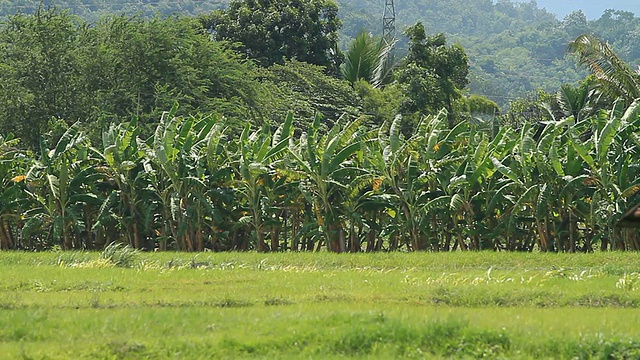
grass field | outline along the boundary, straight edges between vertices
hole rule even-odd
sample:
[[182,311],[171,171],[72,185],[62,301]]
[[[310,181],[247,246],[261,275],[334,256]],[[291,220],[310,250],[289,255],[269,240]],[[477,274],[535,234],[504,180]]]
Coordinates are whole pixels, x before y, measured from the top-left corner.
[[10,359],[216,359],[253,358],[276,359],[502,358],[629,359],[640,358],[640,253],[558,254],[468,253],[392,253],[341,255],[325,253],[204,253],[199,255],[172,253],[132,253],[117,249],[111,253],[0,253],[0,357]]

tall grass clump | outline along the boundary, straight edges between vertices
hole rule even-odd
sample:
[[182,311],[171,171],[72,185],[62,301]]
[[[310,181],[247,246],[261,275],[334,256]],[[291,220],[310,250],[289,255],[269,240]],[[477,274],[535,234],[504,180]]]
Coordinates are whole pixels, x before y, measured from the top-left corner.
[[129,268],[133,267],[138,258],[139,251],[125,244],[112,242],[104,248],[100,255],[101,258],[108,261],[117,267]]
[[91,260],[90,254],[80,251],[72,251],[64,252],[60,251],[56,257],[54,261],[55,261],[55,265],[60,266],[65,266],[80,264],[88,262]]

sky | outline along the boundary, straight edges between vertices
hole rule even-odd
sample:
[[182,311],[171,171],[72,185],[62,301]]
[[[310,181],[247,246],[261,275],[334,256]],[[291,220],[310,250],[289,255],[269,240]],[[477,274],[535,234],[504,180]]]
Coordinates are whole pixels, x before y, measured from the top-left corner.
[[[633,12],[636,16],[640,16],[640,0],[618,0],[614,1],[608,0],[536,0],[538,7],[547,9],[548,11],[557,15],[559,19],[563,19],[568,14],[576,10],[582,10],[589,20],[599,19],[605,9],[623,10]],[[529,0],[517,0],[520,2],[529,2]]]

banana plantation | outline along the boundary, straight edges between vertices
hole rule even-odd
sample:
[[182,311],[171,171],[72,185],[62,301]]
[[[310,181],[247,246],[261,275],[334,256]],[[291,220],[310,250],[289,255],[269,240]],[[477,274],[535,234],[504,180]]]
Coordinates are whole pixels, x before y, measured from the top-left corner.
[[545,123],[507,126],[495,121],[463,121],[450,129],[446,113],[424,117],[410,137],[401,135],[401,117],[372,130],[359,119],[343,119],[328,129],[319,115],[304,129],[295,128],[291,113],[275,128],[252,129],[248,124],[240,134],[231,132],[215,115],[177,116],[175,109],[162,115],[152,136],[144,139],[136,121],[114,125],[103,133],[101,146],[92,146],[80,124],[71,125],[53,146],[43,146],[39,154],[20,151],[17,139],[1,138],[0,244],[2,249],[97,249],[114,242],[145,250],[218,251],[327,251],[338,252],[491,250],[572,252],[602,250],[640,250],[639,232],[615,226],[623,214],[640,200],[640,103],[633,102],[629,107],[618,101],[610,108],[585,117],[569,115]]

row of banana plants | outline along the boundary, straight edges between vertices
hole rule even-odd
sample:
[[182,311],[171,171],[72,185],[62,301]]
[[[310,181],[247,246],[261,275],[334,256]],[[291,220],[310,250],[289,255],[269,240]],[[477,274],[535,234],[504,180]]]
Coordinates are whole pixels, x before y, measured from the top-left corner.
[[543,124],[528,124],[519,128],[501,127],[494,121],[463,122],[449,129],[445,112],[424,118],[409,138],[401,136],[401,117],[376,129],[367,128],[360,120],[342,120],[328,130],[318,116],[306,129],[294,129],[291,113],[276,129],[267,126],[253,131],[248,125],[241,133],[228,131],[223,120],[213,116],[179,117],[173,111],[163,114],[152,137],[143,140],[136,122],[111,126],[103,135],[101,146],[92,146],[79,124],[71,125],[52,148],[43,147],[38,157],[20,152],[16,138],[0,138],[0,245],[2,249],[96,249],[116,241],[140,249],[199,251],[207,250],[310,251],[358,252],[363,251],[443,251],[488,249],[518,251],[587,251],[611,249],[640,250],[639,232],[620,229],[615,226],[624,211],[640,199],[640,104],[627,107],[619,105],[585,119],[565,118]]

